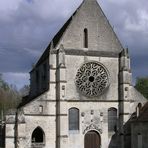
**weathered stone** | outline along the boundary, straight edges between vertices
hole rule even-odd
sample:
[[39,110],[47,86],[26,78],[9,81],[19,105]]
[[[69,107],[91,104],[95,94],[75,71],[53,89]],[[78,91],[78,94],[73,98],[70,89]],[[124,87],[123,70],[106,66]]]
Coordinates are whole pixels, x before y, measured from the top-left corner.
[[[53,39],[33,69],[30,73],[31,79],[31,86],[30,94],[27,99],[22,102],[19,107],[16,115],[8,115],[6,118],[6,148],[12,148],[16,147],[25,148],[35,147],[54,148],[84,148],[85,144],[85,140],[87,133],[95,131],[100,139],[100,143],[97,147],[105,148],[109,147],[124,148],[124,124],[127,122],[140,101],[143,105],[146,101],[134,88],[131,83],[130,61],[129,56],[122,47],[117,37],[107,19],[101,9],[96,0],[85,0],[55,37]],[[77,130],[69,130],[69,112],[72,108],[79,111],[78,118],[78,126]],[[93,63],[97,63],[106,69],[106,76],[104,77],[101,69],[95,67],[95,64],[87,64],[93,66],[86,69],[85,75],[90,76],[85,80],[83,72],[81,74],[81,79],[80,81],[78,73],[83,70],[82,65],[89,62]],[[109,109],[113,109],[118,115],[113,118],[117,119],[114,131],[109,131],[110,118],[108,116]],[[76,74],[78,83],[80,83],[81,90],[86,89],[86,93],[93,89],[89,95],[84,95],[76,86]],[[35,136],[41,136],[38,142],[33,138],[34,131],[41,132]],[[104,90],[96,95],[91,95],[95,92],[99,91],[104,86],[106,81],[108,84]],[[86,85],[84,89],[81,81]],[[88,48],[83,44],[87,42]],[[87,34],[83,31],[87,30]]]

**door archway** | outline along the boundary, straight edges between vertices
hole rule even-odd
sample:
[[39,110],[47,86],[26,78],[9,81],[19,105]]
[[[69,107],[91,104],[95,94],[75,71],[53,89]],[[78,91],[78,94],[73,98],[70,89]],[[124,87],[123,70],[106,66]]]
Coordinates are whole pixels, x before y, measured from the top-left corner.
[[95,131],[90,131],[86,133],[84,140],[84,148],[100,148],[101,144],[101,138],[99,134],[100,133],[98,133]]

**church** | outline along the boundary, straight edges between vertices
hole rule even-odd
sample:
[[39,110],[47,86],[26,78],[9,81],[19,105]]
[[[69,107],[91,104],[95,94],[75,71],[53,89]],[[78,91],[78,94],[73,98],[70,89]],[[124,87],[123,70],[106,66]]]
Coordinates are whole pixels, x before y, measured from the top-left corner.
[[5,147],[8,148],[140,148],[141,140],[138,136],[139,132],[134,134],[137,144],[132,145],[132,130],[130,122],[131,118],[138,115],[140,109],[146,103],[146,99],[132,86],[132,76],[130,64],[130,59],[128,50],[123,47],[105,15],[96,0],[84,0],[51,41],[46,49],[36,64],[30,72],[30,92],[28,96],[24,97],[21,103],[14,114],[10,114],[6,116],[5,137]]

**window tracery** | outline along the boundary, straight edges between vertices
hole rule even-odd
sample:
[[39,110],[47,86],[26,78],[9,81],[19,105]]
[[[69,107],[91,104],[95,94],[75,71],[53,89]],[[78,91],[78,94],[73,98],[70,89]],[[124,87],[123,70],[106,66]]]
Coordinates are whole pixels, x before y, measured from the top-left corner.
[[79,130],[79,109],[75,108],[70,108],[69,111],[69,130]]
[[108,87],[109,83],[109,78],[108,73],[105,67],[101,64],[97,62],[90,62],[83,64],[78,70],[76,76],[75,82],[77,87],[82,94],[89,97],[95,97],[99,95]]

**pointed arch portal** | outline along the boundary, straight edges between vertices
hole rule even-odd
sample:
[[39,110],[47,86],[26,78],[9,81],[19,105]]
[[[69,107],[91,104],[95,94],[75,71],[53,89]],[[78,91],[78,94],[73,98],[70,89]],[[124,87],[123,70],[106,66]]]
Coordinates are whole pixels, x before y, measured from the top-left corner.
[[95,131],[88,131],[90,132],[86,133],[84,140],[84,148],[101,148],[101,138],[99,134]]
[[44,143],[45,137],[44,131],[39,127],[38,127],[33,131],[32,136],[32,143]]

